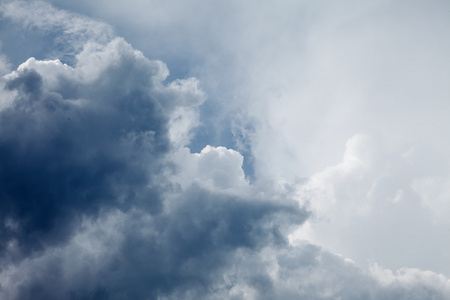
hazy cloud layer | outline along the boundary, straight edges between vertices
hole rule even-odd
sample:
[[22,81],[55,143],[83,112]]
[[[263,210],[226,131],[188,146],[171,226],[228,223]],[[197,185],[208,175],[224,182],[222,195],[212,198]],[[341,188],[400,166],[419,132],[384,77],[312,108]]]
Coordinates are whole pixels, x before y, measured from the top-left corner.
[[[106,24],[83,16],[57,9],[45,2],[37,1],[5,1],[0,6],[0,11],[4,18],[8,18],[28,31],[28,36],[24,40],[26,46],[28,38],[32,42],[28,47],[43,48],[48,52],[47,57],[59,57],[68,62],[73,63],[74,57],[83,47],[86,42],[90,40],[94,40],[99,43],[105,43],[111,40],[114,36],[113,28]],[[24,35],[23,31],[17,31],[18,35],[8,38],[8,42],[14,42],[10,39],[19,39]],[[2,30],[2,34],[8,37],[8,33]],[[38,40],[32,35],[39,35]],[[19,51],[24,51],[20,48]]]
[[[445,224],[448,173],[435,171],[440,163],[436,142],[427,147],[420,143],[394,149],[377,130],[351,135],[348,139],[341,161],[321,169],[322,163],[306,162],[282,147],[291,142],[294,150],[300,146],[289,139],[298,128],[290,101],[293,90],[281,84],[284,75],[273,81],[258,65],[272,52],[274,60],[267,64],[271,72],[285,58],[266,47],[252,60],[252,43],[247,40],[258,17],[236,38],[224,34],[224,40],[241,41],[246,48],[241,57],[229,63],[255,67],[260,73],[246,72],[253,75],[235,95],[248,95],[248,103],[228,121],[237,146],[255,160],[256,177],[250,183],[243,169],[245,156],[235,150],[220,146],[207,146],[195,154],[188,148],[203,120],[200,108],[207,98],[196,78],[168,79],[169,71],[163,62],[149,59],[120,37],[115,37],[111,26],[40,2],[7,1],[0,6],[4,23],[18,25],[18,30],[43,36],[56,49],[38,56],[53,59],[45,60],[30,57],[13,71],[7,56],[1,57],[0,110],[0,298],[8,299],[449,299],[450,281],[443,275],[425,269],[433,263],[418,259],[423,252],[422,238],[417,240],[416,252],[408,246],[411,231],[430,236],[429,248],[436,250],[443,235],[435,232],[436,224]],[[255,14],[262,18],[280,16],[288,6],[295,12],[323,12],[320,4],[302,8],[288,1],[276,10],[266,5]],[[250,13],[248,4],[233,4],[223,6],[223,19],[236,9],[241,22]],[[218,126],[243,100],[234,99],[224,114],[207,116]],[[343,16],[343,20],[372,11],[373,7],[359,6]],[[287,39],[289,32],[277,39],[282,47],[302,44]],[[397,245],[394,253],[404,253],[405,260],[398,263],[398,255],[388,260],[391,245]],[[183,30],[200,28],[211,8],[207,6],[200,21]],[[384,261],[374,261],[364,268],[368,255],[380,253]],[[155,7],[173,15],[182,15],[176,8],[162,5]],[[232,72],[222,74],[227,88],[243,77],[227,78]],[[233,55],[240,46],[229,46],[219,60]],[[207,91],[220,93],[221,88],[213,88],[214,77],[207,82]],[[282,21],[268,35],[273,39],[287,21]],[[306,165],[307,169],[293,176],[293,169]],[[302,121],[315,129],[313,116]],[[214,22],[212,28],[234,28]],[[164,26],[168,19],[158,19],[151,21]],[[435,255],[434,263],[446,256],[443,252]],[[416,259],[418,265],[399,268]],[[397,262],[399,270],[384,268]],[[257,37],[262,38],[267,26],[258,31]],[[309,18],[296,25],[313,23]],[[219,46],[212,37],[210,47]],[[272,80],[268,88],[257,88]],[[203,65],[206,75],[213,70]],[[316,105],[312,100],[303,109]],[[312,148],[301,153],[308,157]],[[298,67],[298,61],[287,69]],[[270,101],[279,94],[278,102]]]

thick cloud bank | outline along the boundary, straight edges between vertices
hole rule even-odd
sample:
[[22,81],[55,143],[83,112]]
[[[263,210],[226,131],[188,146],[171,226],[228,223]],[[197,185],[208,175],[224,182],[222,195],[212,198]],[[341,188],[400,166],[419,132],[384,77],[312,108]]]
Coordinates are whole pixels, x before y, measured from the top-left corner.
[[[79,49],[70,67],[59,60],[29,59],[12,72],[5,71],[0,83],[0,298],[9,300],[26,299],[449,299],[450,281],[444,276],[432,272],[409,268],[392,271],[373,263],[368,271],[359,268],[354,262],[305,241],[291,243],[292,233],[309,222],[310,212],[300,204],[308,191],[318,185],[329,186],[341,178],[340,173],[357,172],[362,168],[357,158],[365,153],[358,145],[363,143],[357,138],[351,143],[343,164],[315,177],[301,189],[294,185],[265,179],[249,183],[242,168],[244,158],[239,152],[223,147],[206,146],[200,153],[192,153],[187,146],[199,122],[199,107],[206,99],[195,78],[179,79],[166,83],[169,71],[163,62],[148,59],[121,38],[102,38],[96,32],[103,27],[96,22],[38,2],[26,3],[14,1],[0,7],[4,17],[39,30],[68,33],[69,23],[78,24],[72,33],[78,38],[65,40],[71,52]],[[28,15],[31,9],[50,13]],[[425,190],[427,184],[419,181],[416,188]],[[310,205],[317,211],[321,210],[320,202]]]
[[37,61],[32,57],[11,74],[4,77],[4,93],[13,99],[1,110],[1,190],[2,204],[1,211],[6,239],[14,238],[22,250],[33,249],[53,240],[55,234],[65,237],[74,218],[98,214],[102,208],[116,207],[126,208],[142,200],[156,212],[161,209],[156,186],[152,186],[154,169],[159,169],[164,156],[169,148],[168,126],[171,108],[169,103],[165,107],[156,99],[165,97],[184,98],[183,91],[174,96],[172,89],[161,84],[167,72],[163,63],[148,61],[121,39],[117,39],[104,46],[88,45],[78,57],[79,61],[75,69],[56,61]]
[[[119,37],[104,45],[87,41],[73,68],[57,60],[43,61],[30,58],[15,71],[3,77],[0,140],[1,227],[2,293],[8,299],[49,299],[150,298],[208,288],[217,280],[215,272],[226,267],[237,250],[251,251],[267,244],[281,245],[287,243],[278,226],[302,222],[307,214],[293,201],[277,202],[263,195],[241,197],[238,193],[222,193],[219,187],[249,188],[243,176],[241,155],[231,150],[210,147],[201,154],[197,173],[200,178],[182,186],[169,178],[180,168],[168,159],[168,154],[182,144],[196,120],[195,108],[205,100],[194,79],[178,80],[168,84],[162,83],[168,75],[167,67],[159,61],[150,61]],[[210,185],[198,186],[208,168],[214,168],[216,173]],[[224,156],[221,162],[215,158]]]

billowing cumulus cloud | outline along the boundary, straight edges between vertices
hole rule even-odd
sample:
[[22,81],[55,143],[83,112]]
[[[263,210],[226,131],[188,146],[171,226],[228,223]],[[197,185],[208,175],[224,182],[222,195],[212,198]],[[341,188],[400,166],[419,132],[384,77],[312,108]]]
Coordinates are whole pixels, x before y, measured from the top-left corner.
[[[237,249],[257,249],[266,244],[285,244],[286,240],[280,232],[279,226],[302,223],[307,214],[292,200],[279,203],[262,194],[244,198],[234,193],[222,193],[221,189],[245,183],[242,168],[242,155],[232,150],[208,147],[201,153],[192,157],[201,181],[211,175],[211,186],[202,187],[194,181],[178,189],[179,183],[169,181],[170,174],[178,169],[167,157],[174,147],[184,145],[191,129],[196,123],[196,108],[205,98],[193,78],[165,83],[169,71],[162,62],[149,60],[119,37],[105,43],[88,41],[76,58],[76,65],[72,67],[55,60],[42,61],[30,58],[13,72],[3,77],[3,103],[0,115],[1,182],[2,260],[2,290],[5,297],[13,299],[48,299],[97,297],[157,297],[177,290],[206,289],[216,278],[211,274],[223,268]],[[92,260],[93,265],[85,264],[84,259]]]
[[[189,147],[200,144],[197,130],[209,125],[226,128],[222,123],[234,108],[222,113],[205,107],[207,97],[200,80],[187,76],[172,78],[164,62],[148,58],[114,33],[112,26],[41,2],[8,1],[0,5],[3,23],[18,26],[13,30],[42,36],[52,50],[39,52],[15,67],[8,48],[0,59],[0,202],[0,299],[17,299],[449,299],[450,281],[446,276],[425,269],[430,265],[406,266],[408,258],[392,268],[387,245],[399,244],[393,254],[406,253],[413,258],[424,252],[408,249],[408,227],[398,223],[398,216],[407,210],[406,225],[416,222],[413,231],[432,234],[434,250],[440,233],[433,233],[433,221],[445,223],[448,176],[435,171],[439,158],[424,163],[421,158],[438,153],[435,148],[416,144],[394,150],[382,144],[383,138],[370,131],[355,134],[348,138],[341,161],[321,169],[312,161],[306,178],[294,178],[291,171],[301,164],[291,152],[291,167],[283,168],[286,162],[283,138],[293,133],[281,129],[294,124],[283,91],[274,85],[258,91],[253,83],[239,92],[252,88],[246,105],[229,120],[230,136],[235,138],[236,149],[203,141],[204,147],[196,153]],[[243,168],[248,158],[255,159],[255,177],[250,180]],[[382,261],[373,260],[366,269],[362,248],[371,255],[381,254]],[[279,93],[282,101],[272,108],[266,97]],[[284,126],[278,126],[280,109],[290,113]],[[206,84],[206,89],[212,93],[222,90],[214,87],[215,75]],[[248,15],[247,5],[225,8],[239,8],[239,20]],[[238,38],[247,48],[244,57],[251,52],[245,38],[252,28]],[[229,87],[238,81],[226,77],[233,73],[224,73],[224,84]],[[272,16],[271,8],[264,6],[258,16]],[[253,78],[263,84],[268,80],[262,72]],[[154,7],[174,14],[173,7]],[[248,58],[248,66],[257,66],[259,61]],[[259,95],[264,106],[258,109],[255,100]],[[205,11],[199,11],[202,18],[193,28],[205,21]],[[279,157],[263,160],[274,150]],[[423,219],[422,207],[431,214]],[[158,19],[151,21],[164,25],[166,21]],[[231,45],[225,57],[236,50]],[[228,104],[235,108],[241,99]],[[207,65],[203,74],[212,74]],[[373,233],[379,227],[379,236],[364,233]],[[220,95],[207,95],[215,101]],[[281,38],[281,45],[292,43]],[[271,52],[263,50],[260,58]],[[282,13],[284,6],[273,14]],[[6,40],[11,38],[1,30]],[[441,252],[435,261],[444,257]]]
[[[111,207],[131,207],[137,200],[159,212],[161,205],[156,186],[152,184],[155,171],[164,164],[164,154],[170,149],[169,124],[175,102],[191,96],[189,90],[174,89],[161,83],[167,75],[167,69],[162,63],[148,60],[121,39],[116,39],[104,46],[88,44],[78,57],[78,64],[74,69],[57,61],[38,61],[33,58],[19,66],[18,70],[4,77],[4,94],[9,95],[10,100],[1,111],[1,147],[2,217],[7,238],[17,239],[20,249],[34,248],[51,241],[55,235],[70,236],[67,231],[72,219],[97,214],[101,209]],[[170,98],[173,102],[167,101],[163,98]]]

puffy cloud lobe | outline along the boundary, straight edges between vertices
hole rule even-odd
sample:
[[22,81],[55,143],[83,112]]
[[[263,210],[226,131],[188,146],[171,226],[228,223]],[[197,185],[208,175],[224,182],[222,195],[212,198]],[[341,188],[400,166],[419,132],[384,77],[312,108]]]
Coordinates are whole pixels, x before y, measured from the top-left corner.
[[446,299],[450,294],[450,282],[445,276],[413,269],[403,269],[393,276],[391,272],[390,282],[386,281],[385,274],[392,271],[381,268],[367,272],[361,270],[351,261],[323,250],[315,245],[305,244],[296,248],[286,249],[277,255],[278,270],[276,278],[278,283],[273,286],[279,287],[275,299],[296,299],[300,298],[311,299]]
[[242,193],[250,188],[242,168],[243,164],[243,157],[239,152],[223,147],[213,147],[208,145],[199,153],[190,153],[189,148],[181,148],[172,154],[172,159],[180,168],[174,179],[180,186],[184,188],[194,183],[211,190],[218,190]]
[[138,202],[156,213],[161,207],[155,176],[164,163],[164,154],[170,150],[169,127],[170,116],[179,102],[188,107],[185,99],[199,96],[199,101],[190,100],[196,105],[204,100],[199,90],[192,91],[194,83],[187,80],[189,87],[183,88],[184,81],[177,82],[178,89],[162,84],[169,72],[162,62],[148,60],[121,39],[116,39],[106,45],[90,44],[78,55],[78,63],[74,69],[57,61],[38,61],[32,58],[20,66],[18,70],[4,77],[5,95],[13,98],[0,113],[0,149],[2,158],[0,167],[2,236],[3,252],[7,247],[8,241],[17,240],[20,249],[26,251],[70,236],[68,231],[74,220],[84,215],[96,215],[102,208],[115,207],[126,208]]

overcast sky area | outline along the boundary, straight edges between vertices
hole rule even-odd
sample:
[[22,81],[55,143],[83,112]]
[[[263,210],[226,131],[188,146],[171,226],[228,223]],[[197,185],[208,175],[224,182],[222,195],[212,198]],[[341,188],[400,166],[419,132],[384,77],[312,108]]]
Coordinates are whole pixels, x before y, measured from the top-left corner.
[[2,1],[0,10],[0,300],[39,299],[351,299],[450,299],[450,2],[417,0],[329,1],[86,0]]

